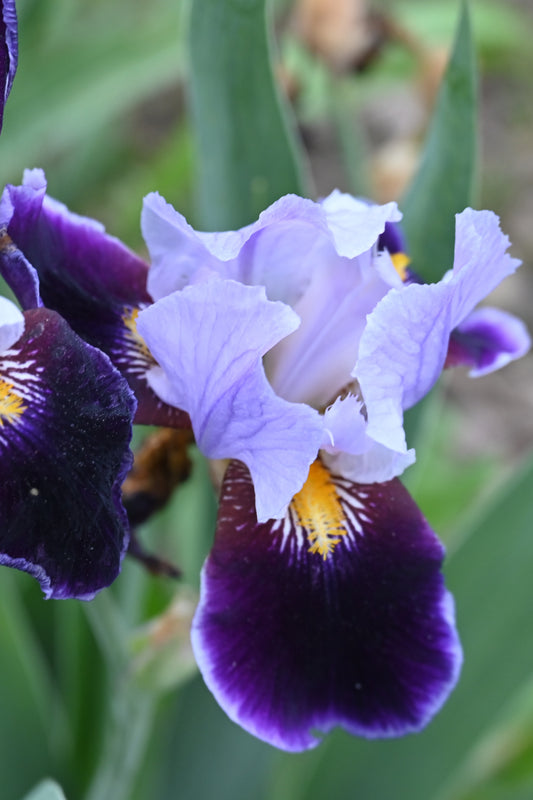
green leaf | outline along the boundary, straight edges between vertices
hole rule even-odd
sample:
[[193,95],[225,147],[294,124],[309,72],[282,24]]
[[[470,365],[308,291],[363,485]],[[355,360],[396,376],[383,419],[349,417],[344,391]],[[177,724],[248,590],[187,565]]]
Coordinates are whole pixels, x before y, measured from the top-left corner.
[[220,230],[239,227],[253,221],[267,205],[289,192],[303,194],[302,175],[293,134],[287,123],[287,111],[282,105],[274,79],[270,57],[271,49],[265,11],[265,0],[197,0],[192,7],[190,29],[191,75],[190,86],[193,119],[198,149],[199,190],[201,222],[204,227]]
[[22,800],[65,800],[65,796],[60,786],[52,780],[45,780],[36,787],[27,795]]
[[455,227],[454,215],[472,203],[476,164],[476,109],[477,81],[474,52],[468,9],[464,2],[452,54],[442,83],[419,169],[400,205],[404,213],[404,227],[414,270],[428,282],[439,280],[453,262]]

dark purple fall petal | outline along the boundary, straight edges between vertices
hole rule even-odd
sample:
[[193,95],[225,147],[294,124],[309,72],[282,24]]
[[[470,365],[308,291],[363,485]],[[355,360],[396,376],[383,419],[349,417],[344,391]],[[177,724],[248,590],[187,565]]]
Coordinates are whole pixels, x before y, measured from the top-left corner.
[[23,309],[37,308],[43,305],[39,291],[39,279],[36,271],[23,254],[14,244],[4,228],[0,232],[0,274],[11,289]]
[[133,389],[138,403],[135,423],[189,428],[190,424],[187,414],[162,402],[147,384],[146,373],[156,364],[137,332],[135,320],[139,309],[152,301],[146,289],[147,264],[113,236],[109,236],[97,221],[71,213],[65,206],[46,196],[46,181],[42,170],[26,170],[22,186],[6,186],[0,204],[0,225],[5,226],[8,234],[0,244],[0,270],[25,309],[40,305],[39,292],[35,286],[35,270],[38,276],[40,295],[45,306],[61,314],[79,336],[108,355]]
[[1,131],[3,121],[4,107],[12,86],[17,66],[18,54],[17,18],[16,11],[15,0],[2,0],[1,5],[0,28],[0,129]]
[[26,571],[39,580],[46,597],[88,599],[116,578],[128,543],[128,522],[121,500],[121,484],[132,462],[129,446],[135,401],[125,381],[105,355],[83,342],[59,315],[44,308],[26,311],[24,334],[11,348],[0,355],[0,505],[2,520],[0,539],[0,563]]
[[104,351],[128,381],[136,396],[138,405],[135,423],[187,427],[191,424],[186,414],[163,403],[146,383],[146,372],[156,364],[136,330],[135,320],[138,310],[152,302],[146,288],[148,265],[119,241],[106,233],[102,225],[91,219],[79,216],[46,195],[46,182],[41,169],[25,172],[23,186],[6,186],[0,205],[0,223],[7,231],[0,257],[1,272],[25,309],[39,304],[34,285],[33,268],[38,275],[40,295],[45,306],[58,312],[67,320],[74,331],[86,341]]
[[475,376],[482,375],[500,368],[512,360],[521,357],[529,349],[530,341],[525,324],[515,317],[496,308],[482,307],[469,315],[451,334],[446,358],[445,367],[465,366],[470,368],[470,375]]
[[[444,549],[398,479],[382,484],[359,485],[325,473],[335,500],[325,495],[314,505],[315,530],[320,530],[319,516],[325,511],[343,519],[344,529],[330,527],[325,550],[319,548],[298,521],[307,516],[295,498],[285,519],[256,525],[253,487],[245,466],[232,461],[223,484],[215,544],[204,567],[201,602],[194,621],[192,635],[196,658],[207,684],[226,713],[249,732],[282,749],[298,751],[319,745],[321,735],[337,726],[369,738],[401,735],[422,728],[442,705],[457,680],[462,654],[454,625],[453,601],[445,588],[440,571]],[[312,508],[316,487],[308,499]]]

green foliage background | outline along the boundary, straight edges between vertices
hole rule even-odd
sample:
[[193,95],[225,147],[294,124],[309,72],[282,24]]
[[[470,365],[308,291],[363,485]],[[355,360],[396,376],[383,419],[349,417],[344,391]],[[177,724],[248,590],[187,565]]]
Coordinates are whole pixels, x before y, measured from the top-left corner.
[[[530,622],[533,593],[533,461],[513,468],[487,459],[458,463],[450,444],[458,422],[436,391],[410,417],[411,443],[417,447],[418,463],[406,477],[407,484],[433,525],[448,543],[447,582],[456,599],[458,622],[466,654],[461,682],[445,709],[422,734],[396,741],[366,742],[336,731],[314,752],[289,756],[256,741],[226,719],[195,674],[182,639],[163,652],[155,652],[142,624],[163,612],[177,590],[170,581],[152,578],[128,561],[118,582],[89,605],[70,601],[44,603],[31,578],[3,569],[0,575],[0,674],[2,697],[0,764],[2,800],[19,800],[46,776],[55,779],[69,800],[168,800],[321,800],[335,797],[368,800],[524,800],[533,793],[533,637]],[[263,207],[287,191],[312,191],[308,165],[292,112],[280,96],[271,69],[276,52],[271,17],[287,3],[265,5],[264,0],[140,1],[20,0],[20,65],[0,142],[1,181],[18,182],[24,166],[44,166],[48,172],[50,193],[76,210],[99,218],[133,247],[142,248],[138,222],[142,195],[156,188],[198,225],[210,229],[239,226],[252,220]],[[394,11],[427,39],[456,36],[453,56],[441,90],[419,170],[405,197],[405,224],[417,269],[429,280],[440,278],[453,252],[452,214],[474,201],[477,132],[475,56],[467,7],[448,0],[435,3],[398,2]],[[187,585],[197,589],[199,570],[211,542],[216,510],[204,463],[195,456],[195,476],[143,533],[147,542],[183,566]],[[393,51],[366,83],[332,84],[319,65],[309,63],[300,114],[336,115],[342,157],[355,191],[363,191],[361,153],[344,109],[331,109],[331,98],[348,102],[359,92],[376,92],[409,74],[409,66]],[[527,45],[520,18],[498,4],[473,2],[473,22],[485,68],[506,71],[516,49]],[[62,800],[60,787],[49,781],[36,787],[25,800]]]

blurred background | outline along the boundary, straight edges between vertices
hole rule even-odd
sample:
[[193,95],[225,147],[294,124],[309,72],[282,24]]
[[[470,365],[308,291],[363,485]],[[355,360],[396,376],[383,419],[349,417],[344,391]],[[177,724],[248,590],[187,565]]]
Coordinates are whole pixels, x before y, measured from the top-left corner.
[[[147,544],[184,568],[186,587],[178,591],[170,579],[154,578],[129,561],[115,586],[91,604],[41,602],[39,589],[28,577],[3,570],[0,579],[0,676],[3,700],[0,718],[1,800],[17,800],[47,774],[63,785],[68,800],[144,799],[311,800],[355,798],[359,800],[524,800],[533,796],[533,648],[516,642],[516,635],[531,636],[531,553],[533,484],[522,470],[533,445],[533,370],[530,356],[491,376],[474,382],[459,371],[444,377],[441,390],[425,404],[417,429],[418,462],[406,476],[406,484],[451,552],[450,584],[473,599],[462,604],[466,641],[471,628],[475,668],[464,692],[471,703],[453,702],[426,734],[396,743],[360,743],[338,732],[315,752],[289,757],[252,739],[227,720],[196,677],[186,637],[200,568],[211,539],[216,511],[202,461],[195,458],[194,477],[142,534]],[[188,110],[187,22],[191,4],[183,0],[19,0],[20,58],[0,143],[0,182],[19,183],[25,167],[44,167],[51,194],[77,212],[102,220],[110,232],[144,254],[139,225],[142,196],[155,189],[198,226],[196,139]],[[278,0],[272,3],[276,79],[294,114],[315,198],[338,188],[382,202],[401,198],[416,169],[460,10],[456,0]],[[513,244],[512,254],[526,262],[518,277],[500,287],[495,303],[523,317],[533,331],[533,94],[533,0],[471,0],[472,23],[480,73],[479,163],[476,207],[496,210]],[[505,628],[514,637],[507,656],[504,635],[499,649],[494,641]],[[514,518],[519,532],[510,543],[510,561],[504,544]],[[481,583],[468,576],[482,561],[486,569]],[[497,510],[486,510],[495,494],[502,498]],[[510,591],[515,593],[505,614],[501,607]]]

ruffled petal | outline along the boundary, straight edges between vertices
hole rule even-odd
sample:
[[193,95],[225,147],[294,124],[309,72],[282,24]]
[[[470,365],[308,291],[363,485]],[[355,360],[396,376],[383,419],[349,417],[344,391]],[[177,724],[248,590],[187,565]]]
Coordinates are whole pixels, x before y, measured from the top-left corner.
[[363,405],[361,400],[354,395],[350,394],[345,397],[338,397],[333,404],[326,409],[323,416],[325,432],[322,446],[327,452],[336,453],[343,451],[353,454],[359,454],[365,452],[369,445],[366,433],[366,422],[363,412]]
[[500,230],[497,216],[488,211],[478,212],[468,209],[456,216],[456,239],[454,267],[439,284],[423,285],[412,284],[400,289],[392,289],[369,316],[360,344],[358,362],[353,373],[360,385],[368,413],[368,434],[378,442],[396,451],[405,450],[405,438],[403,430],[403,410],[413,405],[430,390],[440,375],[445,362],[450,334],[470,313],[478,302],[521,263],[507,255],[508,239]]
[[282,197],[264,211],[256,222],[237,231],[214,233],[196,232],[187,221],[156,193],[145,198],[141,225],[152,261],[148,282],[150,292],[155,299],[159,299],[191,283],[198,269],[212,269],[220,278],[233,279],[248,285],[263,285],[269,299],[294,305],[304,293],[316,269],[341,257],[353,258],[370,249],[384,229],[387,220],[399,219],[400,215],[394,202],[383,206],[373,206],[336,191],[319,204],[292,194]]
[[360,339],[365,327],[367,316],[394,285],[400,287],[402,283],[392,264],[388,255],[377,256],[367,252],[360,257],[351,259],[337,257],[326,259],[315,270],[307,290],[294,307],[302,322],[298,330],[281,342],[266,358],[265,365],[270,381],[279,395],[293,402],[305,402],[317,408],[325,406],[351,381],[351,372],[357,360]]
[[343,399],[339,398],[325,411],[324,418],[325,433],[322,447],[323,451],[322,456],[324,462],[331,472],[358,483],[383,483],[401,475],[415,460],[415,451],[411,449],[406,452],[396,452],[374,441],[367,433],[367,422],[362,412],[363,408],[361,401],[353,395],[349,395]]
[[46,195],[46,181],[42,169],[25,171],[23,186],[6,186],[0,205],[0,222],[6,226],[10,238],[0,254],[3,274],[25,309],[39,305],[36,275],[40,285],[40,294],[46,306],[59,312],[69,323],[75,332],[92,345],[104,351],[129,382],[138,400],[136,423],[182,427],[190,425],[187,416],[164,406],[148,386],[146,374],[156,364],[136,330],[136,318],[139,308],[152,301],[146,290],[147,264],[128,249],[117,239],[107,234],[103,226],[94,220],[76,215],[61,204]]
[[164,378],[155,372],[153,385],[166,401],[189,413],[199,449],[212,459],[236,458],[247,464],[254,481],[258,519],[262,521],[282,515],[292,497],[302,486],[321,443],[323,424],[320,415],[308,406],[289,403],[276,396],[266,379],[261,360],[266,351],[298,325],[298,318],[288,306],[267,301],[263,287],[247,287],[233,281],[215,280],[190,286],[159,301],[141,313],[138,321],[139,329],[164,373]]
[[126,383],[105,355],[83,342],[57,313],[43,309],[25,312],[25,328],[22,337],[0,356],[0,502],[2,521],[0,536],[0,563],[26,571],[38,579],[46,597],[90,599],[117,576],[128,541],[127,518],[121,502],[121,484],[131,464],[129,446],[135,401]]
[[465,366],[470,367],[469,376],[477,377],[499,369],[511,361],[521,357],[529,350],[531,343],[530,337],[524,323],[514,316],[497,308],[483,307],[471,313],[451,334],[444,367]]
[[399,481],[369,487],[333,477],[317,462],[303,491],[294,500],[285,519],[257,526],[255,518],[253,485],[243,464],[231,463],[223,485],[215,545],[203,569],[201,599],[192,627],[192,641],[198,665],[210,690],[230,718],[256,736],[279,748],[295,752],[318,745],[321,735],[340,725],[352,734],[374,737],[396,736],[421,729],[442,705],[457,680],[462,653],[454,625],[453,601],[445,588],[440,570],[444,550]]
[[387,223],[399,221],[402,216],[395,202],[391,202],[384,205],[376,205],[359,200],[346,193],[334,190],[330,195],[321,201],[321,206],[325,210],[328,227],[332,234],[338,255],[349,258],[353,258],[369,250],[376,244],[378,237],[384,233]]
[[17,18],[15,0],[2,0],[1,6],[0,27],[0,131],[2,126],[4,110],[4,106],[12,86],[17,66],[18,58],[18,33]]
[[209,233],[195,231],[180,213],[156,193],[145,197],[141,222],[142,231],[151,257],[151,266],[148,282],[150,293],[157,300],[189,284],[199,268],[210,268],[221,278],[234,279],[249,285],[264,285],[269,298],[291,304],[300,296],[308,281],[314,265],[320,262],[322,249],[332,246],[323,210],[312,201],[292,195],[284,196],[264,211],[256,222],[236,231]]

